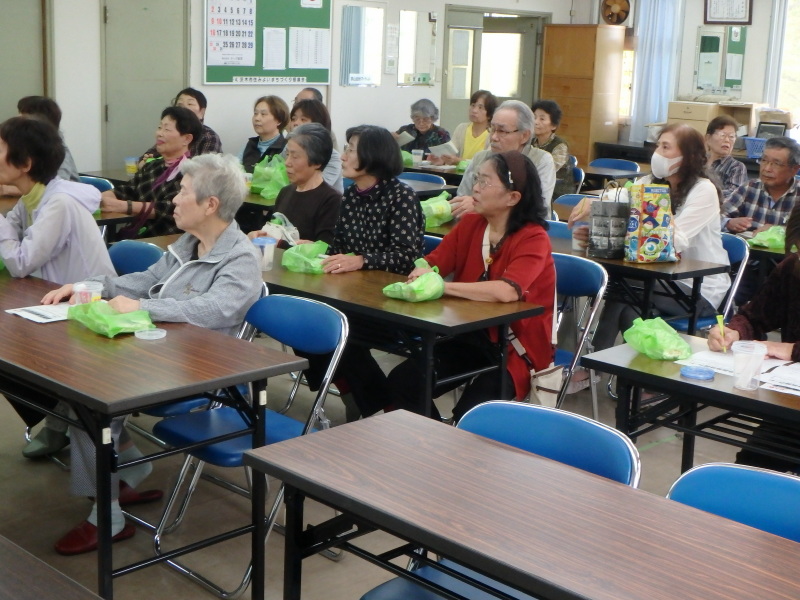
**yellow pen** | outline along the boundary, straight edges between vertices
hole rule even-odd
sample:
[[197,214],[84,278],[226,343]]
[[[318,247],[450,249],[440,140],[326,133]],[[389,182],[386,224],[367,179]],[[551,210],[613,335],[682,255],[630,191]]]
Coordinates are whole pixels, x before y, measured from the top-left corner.
[[719,327],[720,333],[722,337],[722,348],[724,353],[726,353],[727,349],[724,343],[725,331],[723,316],[718,314],[716,317],[717,323]]

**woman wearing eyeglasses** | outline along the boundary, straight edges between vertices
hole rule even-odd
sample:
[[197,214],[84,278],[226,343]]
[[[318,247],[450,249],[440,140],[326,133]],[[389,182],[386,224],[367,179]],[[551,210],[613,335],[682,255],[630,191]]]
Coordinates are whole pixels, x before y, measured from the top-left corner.
[[451,137],[448,131],[442,127],[435,124],[439,117],[439,110],[430,99],[421,99],[411,104],[411,115],[412,123],[399,128],[393,135],[396,139],[404,132],[412,136],[413,140],[401,146],[402,150],[409,152],[415,149],[422,149],[425,154],[430,153],[430,147],[440,145],[450,141]]
[[[546,222],[540,215],[542,200],[541,187],[536,170],[530,160],[517,150],[493,155],[481,164],[474,185],[474,213],[467,214],[426,259],[444,277],[452,276],[452,281],[445,281],[444,295],[484,302],[528,302],[545,307],[542,314],[512,323],[511,330],[522,345],[531,365],[507,343],[507,370],[503,375],[508,395],[501,394],[500,378],[495,370],[477,376],[468,383],[453,412],[455,422],[470,408],[489,399],[524,399],[530,390],[530,368],[543,369],[552,362],[554,350],[551,341],[555,287],[555,272]],[[437,345],[435,350],[436,372],[438,380],[497,363],[497,328],[459,336]],[[424,414],[423,370],[415,359],[409,359],[394,369],[375,393],[355,398],[363,415],[369,416],[389,405]],[[432,396],[437,397],[457,387],[462,381],[457,381],[434,388]],[[408,277],[413,280],[429,270],[417,268]],[[431,416],[440,418],[434,405]]]
[[733,118],[727,115],[721,115],[710,121],[707,128],[705,139],[707,150],[707,157],[706,166],[709,176],[715,179],[722,192],[723,200],[727,200],[735,190],[748,181],[747,171],[745,165],[731,156],[734,144],[736,140],[737,123]]

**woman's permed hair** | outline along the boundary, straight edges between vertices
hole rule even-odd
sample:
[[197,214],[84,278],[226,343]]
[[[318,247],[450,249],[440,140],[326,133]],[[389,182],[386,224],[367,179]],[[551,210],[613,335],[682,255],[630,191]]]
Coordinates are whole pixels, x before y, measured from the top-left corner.
[[332,138],[329,130],[318,123],[307,123],[296,127],[293,131],[288,134],[288,139],[293,140],[303,149],[306,154],[309,165],[317,166],[319,170],[323,170],[330,160],[333,148]]
[[189,109],[184,107],[170,106],[161,111],[161,119],[169,117],[176,123],[176,128],[181,135],[192,134],[192,142],[198,140],[202,133],[202,125],[196,114]]
[[218,214],[219,218],[227,223],[231,223],[243,202],[247,192],[241,165],[235,156],[228,154],[209,153],[196,156],[182,162],[179,169],[183,175],[191,177],[194,191],[198,203],[207,198],[214,196],[220,200]]

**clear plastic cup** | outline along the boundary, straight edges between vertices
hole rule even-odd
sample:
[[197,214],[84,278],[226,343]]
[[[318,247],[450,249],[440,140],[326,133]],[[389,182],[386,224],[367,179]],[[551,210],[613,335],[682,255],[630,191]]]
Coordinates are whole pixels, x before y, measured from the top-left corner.
[[[584,241],[573,237],[572,240],[572,249],[576,251],[585,251]],[[578,221],[573,224],[573,228],[582,227],[589,227],[589,221]]]
[[74,304],[83,304],[102,300],[103,284],[99,282],[89,281],[84,281],[73,284],[73,292]]
[[759,386],[759,380],[762,369],[763,361],[768,349],[764,344],[752,341],[736,341],[731,345],[731,349],[734,355],[734,387],[738,389],[747,390],[756,390]]
[[255,238],[253,241],[261,256],[261,267],[262,271],[268,271],[273,269],[274,253],[278,240],[274,238],[265,236]]
[[136,174],[138,170],[138,158],[134,156],[130,156],[125,158],[125,164],[126,174],[130,177]]
[[424,157],[424,151],[421,149],[414,149],[411,151],[412,157],[412,159],[414,164],[418,164],[422,162]]

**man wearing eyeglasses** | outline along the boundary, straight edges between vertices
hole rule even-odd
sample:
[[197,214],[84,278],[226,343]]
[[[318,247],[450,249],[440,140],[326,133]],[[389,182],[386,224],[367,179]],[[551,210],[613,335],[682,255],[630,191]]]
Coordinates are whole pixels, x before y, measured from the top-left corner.
[[488,157],[495,153],[514,151],[522,152],[530,158],[536,169],[540,180],[544,202],[542,217],[546,219],[552,219],[550,204],[556,180],[556,171],[551,153],[530,146],[533,134],[534,114],[525,103],[515,100],[509,100],[502,103],[495,111],[489,127],[490,149],[476,153],[465,173],[457,191],[458,196],[449,201],[454,219],[474,210],[472,193],[480,166]]

